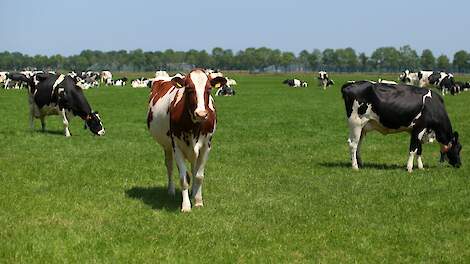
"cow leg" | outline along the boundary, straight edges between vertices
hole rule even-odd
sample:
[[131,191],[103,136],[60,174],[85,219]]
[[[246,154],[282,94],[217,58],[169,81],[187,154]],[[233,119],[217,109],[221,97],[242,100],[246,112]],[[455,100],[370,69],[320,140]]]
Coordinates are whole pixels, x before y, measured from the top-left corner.
[[41,128],[42,132],[45,132],[45,126],[46,128],[45,120],[45,116],[41,116],[40,118],[41,124]]
[[417,163],[418,169],[423,170],[424,168],[422,160],[422,143],[420,142],[418,142],[417,157]]
[[65,109],[62,109],[62,115],[64,128],[65,132],[65,136],[68,137],[72,136],[71,135],[68,127],[69,125],[69,124],[66,113]]
[[167,171],[168,182],[167,191],[168,189],[168,194],[172,196],[175,196],[175,187],[172,176],[173,170],[173,152],[170,148],[170,150],[166,150],[165,148],[164,152],[165,156],[165,163]]
[[410,141],[409,156],[407,164],[407,171],[411,173],[413,169],[413,164],[415,155],[417,154],[420,142],[416,134],[417,133],[412,133],[412,135]]
[[362,126],[358,126],[353,124],[350,124],[350,133],[348,141],[350,150],[352,165],[352,169],[354,170],[359,170],[357,156],[357,151],[360,139],[361,138]]
[[366,133],[365,129],[362,129],[360,138],[357,146],[356,157],[359,169],[363,167],[363,162],[360,153],[360,151],[362,143],[363,140],[366,135]]
[[181,188],[182,188],[182,202],[181,211],[184,212],[190,212],[191,210],[191,205],[189,197],[189,183],[187,175],[187,171],[186,166],[184,162],[184,158],[183,154],[179,148],[175,146],[174,151],[177,166],[179,171]]
[[210,150],[208,147],[204,147],[200,149],[199,153],[194,170],[194,180],[192,188],[192,194],[194,198],[195,202],[195,207],[203,207],[202,188],[204,177],[204,172],[206,161],[207,161]]

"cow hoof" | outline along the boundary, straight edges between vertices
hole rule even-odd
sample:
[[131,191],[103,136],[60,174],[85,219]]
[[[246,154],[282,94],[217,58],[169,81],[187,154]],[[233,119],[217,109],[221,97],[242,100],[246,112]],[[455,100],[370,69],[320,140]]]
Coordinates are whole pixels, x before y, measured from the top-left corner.
[[186,207],[188,208],[182,208],[181,211],[182,213],[186,213],[191,212],[191,207]]
[[194,207],[203,207],[203,202],[201,201],[196,201]]
[[408,173],[412,173],[414,171],[411,169],[407,169]]
[[355,171],[359,171],[359,167],[352,167],[352,170]]

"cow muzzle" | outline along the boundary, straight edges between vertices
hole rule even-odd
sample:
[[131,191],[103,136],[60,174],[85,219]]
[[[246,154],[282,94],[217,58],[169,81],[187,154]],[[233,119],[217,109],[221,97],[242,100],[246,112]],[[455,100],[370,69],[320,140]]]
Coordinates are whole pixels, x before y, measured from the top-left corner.
[[105,131],[106,130],[102,129],[96,133],[98,134],[96,135],[100,136],[104,136],[105,135]]
[[197,120],[201,121],[207,119],[208,113],[209,112],[205,109],[196,109],[194,112],[194,116]]

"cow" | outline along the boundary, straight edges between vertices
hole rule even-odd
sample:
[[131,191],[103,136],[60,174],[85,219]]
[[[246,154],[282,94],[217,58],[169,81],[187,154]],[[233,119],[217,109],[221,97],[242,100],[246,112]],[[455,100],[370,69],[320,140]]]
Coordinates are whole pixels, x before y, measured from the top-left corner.
[[125,86],[128,79],[125,77],[121,78],[118,79],[112,81],[114,82],[112,82],[114,86]]
[[43,74],[36,74],[30,81],[29,93],[30,117],[30,127],[34,131],[34,118],[39,118],[41,122],[42,131],[45,131],[45,117],[49,115],[61,115],[63,121],[65,137],[70,137],[69,124],[69,119],[73,116],[79,116],[85,121],[85,128],[88,127],[93,134],[100,136],[104,135],[105,131],[98,112],[93,111],[83,93],[81,88],[78,86],[73,78],[67,75],[58,75],[45,73]]
[[236,94],[235,90],[233,88],[226,84],[219,88],[216,92],[216,96],[232,96]]
[[286,84],[291,87],[307,87],[308,85],[308,83],[304,81],[302,81],[298,79],[287,79],[283,81],[283,84]]
[[112,81],[113,77],[111,72],[106,70],[102,71],[101,70],[100,77],[100,82],[105,84],[108,85],[112,85]]
[[30,74],[26,75],[25,73],[21,72],[11,72],[13,73],[8,73],[6,74],[5,89],[20,89],[28,87],[31,78]]
[[142,78],[132,80],[131,83],[131,87],[134,88],[138,88],[147,87],[147,86],[149,82],[150,81],[146,78],[142,77]]
[[[459,81],[455,81],[454,92],[455,93],[459,93],[461,92],[470,90],[470,82],[464,82],[466,83]],[[452,89],[451,92],[452,94]]]
[[417,156],[417,164],[419,169],[423,169],[423,163],[421,157],[423,143],[431,142],[435,139],[441,144],[441,155],[446,157],[451,165],[458,168],[461,164],[460,157],[461,143],[460,145],[458,132],[453,131],[442,97],[433,91],[425,88],[400,84],[396,85],[383,84],[366,81],[344,83],[341,90],[345,105],[349,128],[349,137],[348,141],[351,155],[352,167],[355,171],[363,166],[360,154],[360,146],[367,133],[374,130],[384,134],[396,133],[405,131],[411,134],[407,167],[408,172],[412,172],[414,157]]
[[236,80],[226,77],[227,81],[227,84],[226,85],[230,87],[236,85],[237,85],[237,84]]
[[399,75],[399,79],[402,83],[410,85],[418,85],[419,83],[418,73],[414,72],[410,72],[409,70],[405,70]]
[[418,79],[418,86],[421,87],[426,87],[430,85],[431,84],[429,78],[433,73],[433,71],[420,71],[417,73]]
[[327,87],[334,84],[333,80],[330,80],[327,72],[323,71],[319,71],[318,73],[318,77],[317,78],[319,82],[319,86],[323,87],[323,88],[325,91]]
[[168,73],[166,71],[160,70],[158,71],[156,71],[155,74],[155,78],[157,79],[163,77],[170,77]]
[[[204,177],[204,169],[211,147],[211,140],[216,128],[216,110],[213,99],[210,94],[211,88],[225,85],[227,79],[219,77],[212,79],[201,69],[195,69],[183,78],[175,77],[169,81],[161,80],[153,82],[147,115],[147,125],[151,135],[162,147],[164,151],[168,180],[168,194],[175,195],[175,188],[172,177],[173,163],[175,159],[179,172],[183,200],[181,207],[182,212],[192,211],[189,196],[190,173],[193,175],[192,194],[195,201],[194,207],[203,207],[202,190],[202,185]],[[191,172],[186,172],[185,159],[191,163]]]
[[441,94],[444,96],[452,90],[454,90],[455,83],[453,75],[449,73],[441,72],[433,72],[430,76],[429,74],[428,80],[429,84],[431,84],[436,86],[441,90]]

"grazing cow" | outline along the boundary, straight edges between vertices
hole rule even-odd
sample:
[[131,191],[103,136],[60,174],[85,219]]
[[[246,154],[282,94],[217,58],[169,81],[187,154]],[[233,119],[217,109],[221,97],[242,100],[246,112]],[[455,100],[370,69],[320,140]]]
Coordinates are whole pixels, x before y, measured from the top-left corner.
[[325,91],[327,87],[334,84],[333,80],[330,80],[327,72],[323,71],[319,71],[318,73],[318,77],[317,78],[319,82],[319,86],[323,87],[323,88]]
[[27,73],[28,75],[24,74],[26,73],[7,73],[6,75],[5,88],[8,89],[20,89],[25,88],[29,85],[30,79],[31,77],[29,73]]
[[287,79],[283,81],[283,84],[286,84],[291,87],[307,87],[308,85],[308,83],[307,82],[296,79]]
[[342,88],[342,93],[345,104],[349,128],[349,144],[353,169],[357,170],[362,164],[360,153],[360,146],[367,132],[376,130],[383,134],[396,133],[405,131],[411,133],[411,140],[409,148],[409,158],[407,164],[407,171],[412,172],[414,158],[417,154],[418,169],[424,169],[421,157],[422,149],[422,143],[433,142],[434,136],[441,145],[441,154],[447,156],[450,164],[457,168],[461,166],[460,155],[461,146],[458,139],[458,133],[453,131],[451,124],[442,99],[439,95],[431,90],[407,85],[394,85],[374,83],[367,81],[347,82]]
[[455,83],[453,75],[449,73],[441,72],[433,72],[430,76],[429,74],[428,80],[429,84],[435,85],[435,86],[439,87],[443,96],[447,93],[448,93],[452,90],[454,90]]
[[214,102],[210,93],[211,87],[218,87],[226,84],[226,79],[219,77],[212,79],[201,69],[193,69],[185,78],[176,77],[169,81],[160,80],[154,82],[149,101],[149,108],[147,116],[147,123],[150,133],[157,142],[163,147],[168,179],[168,193],[174,196],[175,188],[172,178],[173,162],[174,158],[178,167],[182,192],[182,212],[189,212],[191,208],[188,191],[190,179],[184,162],[186,158],[191,163],[191,172],[193,176],[192,195],[195,200],[195,207],[203,207],[202,192],[202,185],[204,177],[204,169],[211,147],[211,140],[216,128],[216,112]]
[[218,89],[216,93],[216,96],[232,96],[236,94],[235,90],[231,87],[228,85],[224,85]]
[[105,83],[107,85],[112,85],[112,79],[113,77],[111,72],[105,70],[100,73],[100,81],[101,83]]
[[[470,90],[470,82],[465,82],[465,83],[463,82],[457,81],[455,82],[455,86],[454,90],[455,89],[454,93],[459,93],[461,92]],[[451,92],[452,94],[452,89]]]
[[31,129],[34,129],[34,118],[39,118],[41,121],[42,130],[45,131],[45,117],[49,115],[61,115],[63,121],[65,137],[71,136],[69,129],[69,120],[73,115],[80,116],[85,122],[85,127],[88,127],[92,133],[101,136],[105,134],[105,131],[98,113],[92,110],[83,93],[81,88],[77,86],[75,80],[71,77],[67,75],[57,75],[44,73],[46,74],[36,74],[30,82],[29,96],[30,112],[30,123]]

